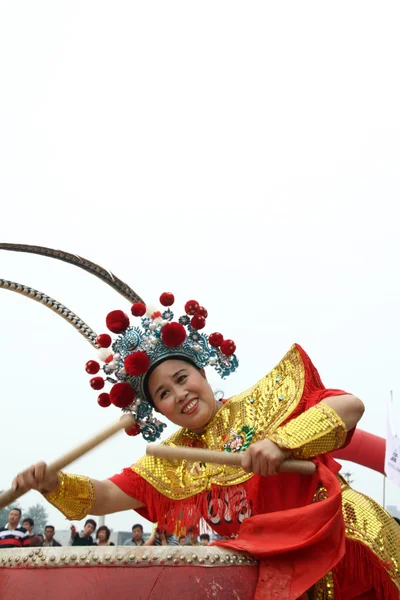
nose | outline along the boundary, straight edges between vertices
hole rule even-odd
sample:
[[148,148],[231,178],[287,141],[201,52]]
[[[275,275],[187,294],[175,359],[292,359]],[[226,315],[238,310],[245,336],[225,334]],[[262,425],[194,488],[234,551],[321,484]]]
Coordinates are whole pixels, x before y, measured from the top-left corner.
[[181,401],[185,400],[186,396],[187,396],[187,392],[185,389],[181,388],[179,388],[176,392],[175,396],[176,402],[177,403],[181,402]]

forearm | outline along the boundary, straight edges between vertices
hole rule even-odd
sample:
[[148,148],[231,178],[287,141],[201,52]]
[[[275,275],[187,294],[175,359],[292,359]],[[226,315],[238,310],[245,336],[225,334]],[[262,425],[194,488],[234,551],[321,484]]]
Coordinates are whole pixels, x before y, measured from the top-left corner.
[[126,510],[139,508],[143,506],[140,502],[124,493],[115,484],[108,480],[100,481],[77,475],[67,474],[60,472],[59,475],[58,486],[50,492],[44,494],[45,498],[66,516],[69,520],[80,520],[89,514],[98,516]]
[[138,508],[142,508],[144,505],[121,490],[119,487],[109,480],[92,480],[95,492],[95,499],[92,508],[92,512],[89,514],[100,516],[126,510],[134,510]]
[[152,534],[144,544],[146,546],[153,546],[155,541],[155,534]]
[[363,415],[365,408],[363,402],[355,396],[348,394],[344,395],[327,397],[323,401],[324,403],[332,408],[339,416],[343,421],[348,431],[355,427]]
[[329,397],[279,428],[270,435],[270,439],[276,443],[281,449],[289,450],[294,458],[310,458],[339,448],[345,443],[348,430],[354,427],[363,414],[363,404],[355,397],[348,394],[334,397]]

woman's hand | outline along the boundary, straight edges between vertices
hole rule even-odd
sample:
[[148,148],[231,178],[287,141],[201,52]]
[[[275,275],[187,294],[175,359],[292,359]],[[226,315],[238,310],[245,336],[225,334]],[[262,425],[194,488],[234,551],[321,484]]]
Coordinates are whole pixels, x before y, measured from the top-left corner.
[[42,493],[49,492],[56,488],[58,484],[58,472],[49,474],[47,472],[47,465],[43,462],[38,462],[19,474],[13,479],[12,486],[13,490],[18,490],[24,493],[32,489],[37,490]]
[[289,452],[280,448],[274,441],[266,439],[253,444],[242,454],[242,467],[245,471],[265,476],[275,475],[279,469],[280,464],[291,454]]

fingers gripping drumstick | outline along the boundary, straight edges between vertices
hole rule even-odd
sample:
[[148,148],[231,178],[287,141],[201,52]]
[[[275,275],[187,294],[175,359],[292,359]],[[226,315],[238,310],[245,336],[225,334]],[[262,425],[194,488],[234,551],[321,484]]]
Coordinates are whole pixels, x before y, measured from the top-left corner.
[[[125,414],[115,423],[66,453],[51,463],[47,464],[46,473],[49,474],[55,473],[66,467],[71,463],[79,458],[109,438],[122,429],[127,429],[133,426],[135,422],[133,415]],[[11,503],[25,494],[25,492],[18,490],[9,489],[0,494],[0,510],[4,508]]]
[[[233,453],[203,449],[180,447],[173,447],[151,443],[147,445],[146,454],[157,457],[173,460],[186,460],[190,462],[200,462],[236,466],[241,466],[243,454],[239,452]],[[316,468],[315,464],[309,461],[287,459],[279,466],[279,471],[305,474],[310,475],[315,473]]]

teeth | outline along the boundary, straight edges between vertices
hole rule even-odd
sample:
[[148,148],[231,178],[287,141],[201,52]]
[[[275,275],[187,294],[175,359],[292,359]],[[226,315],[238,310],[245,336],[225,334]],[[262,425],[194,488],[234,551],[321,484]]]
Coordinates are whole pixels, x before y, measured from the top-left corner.
[[182,411],[185,413],[190,410],[194,407],[197,401],[197,399],[196,399],[192,401],[185,407],[186,408]]

